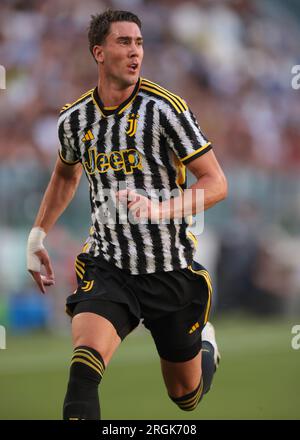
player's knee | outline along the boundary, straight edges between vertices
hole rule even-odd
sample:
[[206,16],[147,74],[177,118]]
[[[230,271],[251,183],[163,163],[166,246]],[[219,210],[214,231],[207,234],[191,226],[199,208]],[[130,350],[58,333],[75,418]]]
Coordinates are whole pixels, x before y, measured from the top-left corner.
[[88,337],[80,336],[75,339],[74,340],[74,345],[75,347],[82,346],[86,346],[90,347],[94,350],[96,350],[99,354],[100,352],[105,366],[107,366],[112,355],[111,348],[105,344],[102,344],[93,337]]
[[88,346],[100,353],[105,364],[107,366],[114,352],[117,348],[121,341],[121,340],[113,326],[109,321],[102,317],[95,314],[91,314],[81,313],[74,316],[72,323],[72,331],[74,347],[81,346]]
[[202,377],[199,386],[191,392],[183,395],[174,397],[169,394],[170,399],[182,410],[185,411],[192,411],[196,409],[203,395],[203,380]]

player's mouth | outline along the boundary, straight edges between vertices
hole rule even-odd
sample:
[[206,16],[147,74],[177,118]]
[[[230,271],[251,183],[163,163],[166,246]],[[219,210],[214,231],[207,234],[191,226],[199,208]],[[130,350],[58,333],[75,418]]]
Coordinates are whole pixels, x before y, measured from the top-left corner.
[[138,69],[138,63],[132,63],[128,65],[128,68],[131,73],[136,73]]

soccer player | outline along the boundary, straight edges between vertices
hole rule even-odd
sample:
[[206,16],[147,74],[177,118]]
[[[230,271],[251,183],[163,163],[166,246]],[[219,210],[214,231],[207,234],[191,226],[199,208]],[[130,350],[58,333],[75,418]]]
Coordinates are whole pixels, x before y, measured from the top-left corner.
[[[92,226],[87,240],[75,263],[78,285],[76,292],[67,298],[67,310],[72,318],[72,333],[74,348],[67,391],[63,407],[63,419],[100,419],[100,408],[98,386],[113,354],[121,342],[139,323],[141,319],[153,337],[161,362],[162,373],[169,396],[182,410],[193,410],[210,387],[219,357],[212,325],[208,321],[212,290],[209,273],[199,264],[192,261],[196,243],[187,232],[187,215],[196,213],[199,208],[199,195],[204,188],[204,210],[226,197],[227,189],[226,179],[213,153],[211,144],[202,133],[194,116],[184,100],[159,85],[139,76],[143,57],[143,42],[140,19],[131,12],[109,10],[92,17],[88,34],[90,50],[97,64],[98,72],[98,85],[84,94],[76,101],[63,107],[58,121],[58,132],[61,145],[56,165],[33,227],[29,235],[27,252],[28,268],[43,294],[54,282],[54,274],[43,240],[72,199],[84,169],[89,182]],[[185,179],[186,166],[198,180],[188,190]],[[164,197],[150,197],[154,190],[163,191]],[[107,203],[106,189],[110,191],[110,208]],[[117,208],[115,220],[111,206]],[[40,275],[43,265],[47,275]],[[124,222],[125,207],[128,216]]]

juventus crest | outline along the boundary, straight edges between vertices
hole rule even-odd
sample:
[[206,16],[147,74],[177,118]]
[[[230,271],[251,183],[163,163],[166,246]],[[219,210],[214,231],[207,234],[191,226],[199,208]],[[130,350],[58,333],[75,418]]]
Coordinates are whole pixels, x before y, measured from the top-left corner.
[[136,133],[139,114],[130,113],[127,117],[128,123],[128,129],[126,130],[126,134],[128,134],[131,138]]

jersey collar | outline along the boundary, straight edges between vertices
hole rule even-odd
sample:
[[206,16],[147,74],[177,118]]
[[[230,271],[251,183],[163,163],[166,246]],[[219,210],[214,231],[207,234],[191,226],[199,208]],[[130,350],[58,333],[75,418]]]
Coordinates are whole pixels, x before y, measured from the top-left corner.
[[141,83],[141,78],[139,78],[133,91],[131,95],[122,103],[118,106],[112,107],[104,107],[103,103],[100,98],[98,92],[97,87],[94,89],[92,94],[94,103],[99,110],[102,116],[106,117],[111,115],[114,114],[121,114],[132,102],[135,98],[138,93]]

